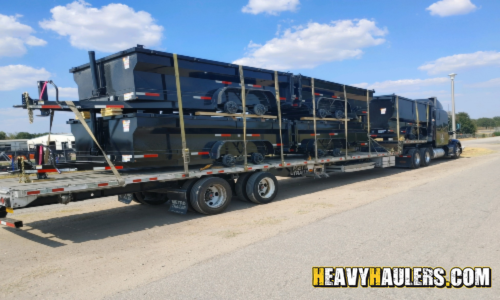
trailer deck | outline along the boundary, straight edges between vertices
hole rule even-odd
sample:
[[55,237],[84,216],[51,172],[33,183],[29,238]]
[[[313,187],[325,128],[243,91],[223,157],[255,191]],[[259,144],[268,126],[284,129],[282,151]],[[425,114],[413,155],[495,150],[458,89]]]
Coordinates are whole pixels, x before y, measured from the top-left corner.
[[[384,153],[351,152],[346,156],[339,157],[327,156],[314,160],[307,160],[302,157],[286,157],[284,166],[279,158],[268,158],[264,163],[256,165],[249,163],[246,171],[243,166],[225,167],[211,167],[207,169],[191,169],[187,175],[182,168],[129,170],[125,170],[120,173],[125,182],[125,186],[120,186],[116,177],[110,172],[106,171],[94,172],[90,171],[58,174],[50,174],[50,180],[35,180],[31,183],[19,183],[18,178],[3,179],[0,188],[0,203],[11,208],[20,208],[28,206],[38,198],[52,196],[65,195],[84,192],[104,190],[116,188],[123,188],[130,185],[153,182],[165,182],[181,180],[219,174],[235,174],[260,170],[269,171],[275,169],[289,168],[301,166],[307,166],[310,173],[315,167],[332,165],[341,162],[365,160],[392,156],[389,152]],[[387,164],[376,164],[382,167],[391,166]],[[327,167],[324,172],[328,172]]]

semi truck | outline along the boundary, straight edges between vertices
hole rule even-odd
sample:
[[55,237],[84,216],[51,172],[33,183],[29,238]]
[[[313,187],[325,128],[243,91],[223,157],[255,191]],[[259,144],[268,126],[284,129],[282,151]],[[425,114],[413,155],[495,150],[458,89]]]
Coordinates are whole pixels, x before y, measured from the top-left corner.
[[[30,117],[33,110],[41,110],[42,115],[53,115],[57,111],[73,111],[77,117],[68,121],[75,136],[75,161],[56,163],[48,147],[38,144],[34,160],[18,158],[18,178],[0,179],[0,220],[2,225],[21,227],[23,222],[6,217],[15,210],[41,205],[71,202],[118,195],[118,200],[129,205],[132,201],[145,205],[169,204],[171,212],[184,213],[190,210],[209,215],[221,213],[228,207],[234,193],[240,200],[260,204],[271,203],[280,190],[276,176],[325,178],[331,174],[397,166],[415,168],[428,165],[432,159],[444,156],[458,158],[462,150],[460,142],[444,134],[442,107],[437,99],[412,100],[393,95],[375,98],[372,91],[303,76],[187,57],[137,47],[97,60],[91,51],[88,64],[71,69],[79,90],[79,101],[60,101],[56,85],[51,81],[39,81],[39,99],[34,99],[24,92],[20,107],[28,110]],[[45,91],[49,83],[56,87],[56,100],[49,100]],[[37,179],[29,179],[30,174],[37,174]],[[49,172],[51,181],[43,180]]]

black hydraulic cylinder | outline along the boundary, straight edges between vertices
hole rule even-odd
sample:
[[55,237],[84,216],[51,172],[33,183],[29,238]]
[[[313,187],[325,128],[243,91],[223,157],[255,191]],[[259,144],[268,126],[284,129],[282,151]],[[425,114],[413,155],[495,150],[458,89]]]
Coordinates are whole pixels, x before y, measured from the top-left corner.
[[99,87],[97,79],[97,72],[96,74],[97,69],[95,59],[95,53],[94,51],[90,51],[88,52],[89,56],[89,61],[91,72],[93,86],[94,90],[93,92],[94,96],[98,96],[99,91]]

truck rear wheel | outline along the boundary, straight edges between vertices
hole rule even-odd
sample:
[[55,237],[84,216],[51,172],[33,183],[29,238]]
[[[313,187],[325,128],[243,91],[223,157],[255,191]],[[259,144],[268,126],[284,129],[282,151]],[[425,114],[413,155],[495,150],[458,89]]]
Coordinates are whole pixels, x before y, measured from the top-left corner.
[[428,148],[422,148],[421,150],[420,148],[421,164],[422,167],[429,166],[431,161],[431,156],[430,149]]
[[229,183],[224,179],[216,177],[207,177],[199,180],[195,183],[191,190],[190,201],[194,209],[198,212],[203,214],[212,215],[223,212],[229,206],[232,196],[232,192]]
[[0,218],[5,218],[7,215],[8,214],[6,210],[6,207],[0,207]]
[[410,168],[415,169],[419,168],[421,164],[421,159],[420,152],[416,149],[411,149],[408,151],[408,155],[411,156],[411,164]]
[[454,159],[458,159],[460,156],[462,152],[462,151],[461,147],[457,144],[455,144],[453,148],[453,154],[455,154],[451,157]]
[[194,211],[194,209],[191,203],[190,198],[191,191],[193,187],[198,180],[197,178],[193,179],[190,179],[185,181],[182,186],[182,189],[186,190],[186,195],[188,206],[188,210],[190,211]]
[[246,193],[250,201],[254,203],[261,204],[265,204],[269,203],[274,200],[278,192],[278,187],[277,180],[275,176],[267,172],[259,172],[251,175],[249,179],[246,186]]
[[236,194],[241,201],[250,202],[250,200],[246,192],[246,189],[248,181],[251,175],[255,174],[253,173],[244,173],[239,176],[235,186],[235,190]]

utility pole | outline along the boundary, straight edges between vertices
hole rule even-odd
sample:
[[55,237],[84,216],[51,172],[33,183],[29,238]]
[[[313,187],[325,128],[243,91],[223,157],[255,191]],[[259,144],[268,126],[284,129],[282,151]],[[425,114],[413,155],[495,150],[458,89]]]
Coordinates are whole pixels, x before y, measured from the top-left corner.
[[454,89],[454,82],[455,76],[458,74],[453,73],[449,74],[449,75],[451,79],[451,90],[452,108],[452,123],[453,139],[456,139],[456,131],[455,114],[455,108]]

